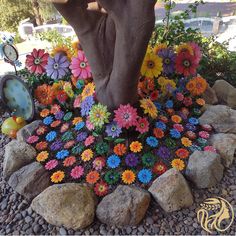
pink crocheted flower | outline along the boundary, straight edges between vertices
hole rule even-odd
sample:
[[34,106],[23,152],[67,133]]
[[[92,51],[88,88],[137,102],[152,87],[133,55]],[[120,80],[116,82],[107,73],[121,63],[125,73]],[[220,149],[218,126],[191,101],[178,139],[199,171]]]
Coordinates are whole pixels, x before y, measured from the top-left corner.
[[174,123],[173,128],[180,132],[183,132],[184,131],[184,127],[180,124],[175,124]]
[[132,126],[136,126],[138,116],[137,115],[137,109],[134,108],[129,104],[125,105],[120,105],[120,107],[118,109],[113,112],[115,112],[115,116],[114,121],[116,121],[118,125],[118,126],[127,128],[127,129]]
[[78,52],[78,56],[77,57],[73,57],[72,60],[70,67],[71,70],[74,77],[79,77],[81,79],[86,79],[92,77],[91,70],[90,65],[89,67],[88,61],[83,51],[79,50]]
[[84,168],[81,166],[77,166],[72,169],[70,174],[73,179],[79,179],[84,173]]
[[27,142],[30,144],[36,143],[39,139],[39,137],[35,135],[28,137]]
[[145,118],[143,118],[139,117],[136,124],[136,131],[140,132],[142,134],[146,132],[148,132],[149,128],[149,123],[147,119]]
[[55,168],[58,164],[58,161],[56,160],[51,160],[47,162],[45,166],[46,171],[47,170],[51,170]]
[[199,134],[200,137],[206,139],[210,138],[209,137],[209,133],[205,131],[200,131]]
[[93,142],[94,144],[95,138],[95,137],[91,135],[87,137],[84,143],[86,147],[92,144]]
[[212,152],[216,153],[216,149],[212,146],[206,146],[205,148],[204,146],[204,151]]
[[98,171],[102,170],[103,167],[105,167],[106,163],[105,159],[102,157],[97,157],[93,162],[93,168]]
[[95,127],[94,126],[90,121],[89,116],[88,116],[86,121],[86,125],[87,129],[91,131],[94,130]]

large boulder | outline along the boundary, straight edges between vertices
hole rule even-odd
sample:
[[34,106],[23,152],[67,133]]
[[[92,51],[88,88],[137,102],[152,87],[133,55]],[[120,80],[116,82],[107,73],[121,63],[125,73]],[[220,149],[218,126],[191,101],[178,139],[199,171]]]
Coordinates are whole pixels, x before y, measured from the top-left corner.
[[233,163],[236,146],[236,136],[235,134],[231,134],[217,133],[219,134],[215,134],[211,135],[210,142],[213,147],[217,150],[221,157],[222,164],[226,167],[231,167],[229,166]]
[[190,189],[187,182],[183,176],[177,169],[173,168],[167,171],[159,177],[154,181],[149,189],[149,190],[156,201],[166,212],[171,212],[179,210],[186,207],[190,207],[193,203],[193,197]]
[[29,137],[33,135],[36,130],[42,123],[42,121],[40,120],[36,120],[31,123],[25,126],[17,132],[17,140],[26,142],[28,138]]
[[206,110],[199,119],[201,125],[206,124],[212,125],[217,132],[220,133],[235,133],[236,135],[236,110],[234,110],[227,106],[223,105],[214,105],[210,106],[207,106],[207,108]]
[[55,185],[51,186],[45,190],[33,200],[31,206],[34,211],[40,215],[49,223],[58,226],[63,226],[67,228],[71,228],[75,230],[87,227],[93,222],[95,214],[96,199],[92,189],[89,186],[75,183],[68,183],[64,184]]
[[127,186],[119,185],[114,192],[104,197],[100,203],[97,208],[96,214],[98,219],[103,223],[113,226],[134,226],[140,223],[140,222],[144,217],[147,210],[149,206],[150,200],[150,194],[146,191],[142,189],[132,186]]
[[208,85],[206,90],[205,91],[202,96],[206,103],[207,104],[212,104],[210,105],[216,104],[218,103],[218,99],[216,95],[215,90],[213,89]]
[[223,172],[224,168],[221,162],[220,156],[216,153],[203,151],[195,151],[190,157],[187,166],[185,174],[186,174],[187,178],[193,182],[198,188],[208,188],[212,187],[218,183],[222,178],[223,176]]
[[5,151],[3,165],[3,176],[5,179],[9,179],[9,178],[13,173],[14,172],[18,170],[22,167],[34,161],[34,160],[36,156],[36,152],[34,148],[26,143],[21,141],[13,140],[5,146]]
[[8,184],[17,192],[25,197],[26,199],[31,200],[44,190],[49,186],[50,186],[50,178],[49,174],[40,163],[36,162],[34,162],[24,167],[13,173],[8,181]]
[[236,88],[235,88],[230,84],[227,81],[223,80],[217,80],[213,86],[214,87],[212,87],[215,92],[217,97],[219,101],[220,102],[226,104],[232,108],[236,108]]

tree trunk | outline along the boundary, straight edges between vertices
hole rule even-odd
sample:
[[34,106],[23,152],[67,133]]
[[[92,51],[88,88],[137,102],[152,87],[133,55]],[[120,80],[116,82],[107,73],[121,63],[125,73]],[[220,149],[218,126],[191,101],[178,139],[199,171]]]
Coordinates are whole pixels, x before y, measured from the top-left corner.
[[74,29],[81,43],[90,64],[93,74],[94,81],[96,86],[96,96],[101,103],[107,105],[110,110],[115,109],[121,104],[135,104],[138,99],[137,91],[139,72],[154,26],[155,20],[154,7],[156,0],[97,0],[100,6],[106,10],[106,13],[88,10],[87,0],[70,0],[65,4],[54,4]]
[[36,20],[36,24],[38,25],[42,25],[43,23],[43,21],[39,11],[39,5],[38,0],[32,0],[32,6],[34,15]]

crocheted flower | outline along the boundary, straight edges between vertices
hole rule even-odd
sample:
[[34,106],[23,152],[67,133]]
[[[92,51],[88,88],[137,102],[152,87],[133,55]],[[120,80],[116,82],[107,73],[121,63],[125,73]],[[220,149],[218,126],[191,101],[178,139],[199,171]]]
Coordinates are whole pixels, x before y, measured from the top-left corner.
[[81,159],[85,162],[90,161],[93,157],[93,151],[91,149],[87,149],[84,151],[83,152],[81,155]]
[[64,117],[64,112],[62,111],[60,111],[55,114],[55,119],[60,120]]
[[129,170],[125,170],[122,174],[122,181],[126,184],[130,185],[130,184],[134,183],[134,182],[136,178],[136,176],[133,171]]
[[171,154],[169,149],[167,147],[163,146],[161,146],[157,151],[156,153],[158,157],[159,156],[161,158],[165,159],[170,157]]
[[78,53],[77,57],[72,57],[72,59],[71,64],[69,68],[70,68],[74,77],[79,77],[81,79],[86,79],[92,77],[91,70],[90,65],[89,67],[88,61],[83,51],[79,50],[78,49]]
[[77,144],[79,145],[74,146],[71,151],[73,155],[76,155],[81,154],[84,149],[84,148],[82,144]]
[[144,110],[144,113],[149,115],[151,118],[155,119],[157,116],[157,109],[153,102],[149,99],[143,98],[145,99],[140,100],[140,105],[141,103],[140,108],[141,106]]
[[91,96],[94,94],[95,90],[95,84],[93,83],[88,83],[84,88],[81,95],[82,96],[82,100],[84,100],[86,97]]
[[41,152],[37,155],[36,159],[38,162],[42,162],[46,160],[47,158],[48,160],[49,154],[47,151],[43,151]]
[[208,132],[204,131],[200,131],[199,134],[200,137],[206,139],[208,139],[210,135],[209,134]]
[[110,184],[114,184],[118,182],[120,177],[119,173],[118,173],[113,170],[111,170],[106,173],[104,178],[107,183]]
[[56,97],[58,101],[62,104],[63,104],[67,101],[68,97],[67,93],[63,90],[61,90],[57,92],[57,96]]
[[44,49],[38,49],[40,50],[34,49],[33,48],[33,52],[29,55],[26,56],[26,60],[25,64],[27,69],[32,73],[39,74],[39,75],[44,73],[45,71],[45,67],[47,63],[49,55],[47,52],[46,54]]
[[155,127],[158,128],[162,129],[163,130],[167,129],[166,128],[166,124],[164,122],[160,121],[159,121],[155,123]]
[[138,178],[141,183],[146,184],[147,184],[151,181],[152,177],[152,172],[150,170],[146,169],[143,169],[139,171],[138,174]]
[[163,72],[168,75],[171,74],[173,74],[175,69],[175,59],[176,55],[175,55],[174,51],[169,48],[165,48],[167,49],[163,49],[159,50],[158,55],[161,59],[162,57],[163,67]]
[[66,158],[65,159],[63,162],[63,166],[67,167],[71,166],[76,163],[76,158],[74,156],[70,156]]
[[41,135],[45,134],[46,130],[47,132],[47,127],[45,126],[41,126],[36,130],[36,134],[40,136]]
[[53,102],[55,98],[55,93],[50,85],[45,84],[38,86],[34,91],[34,95],[36,99],[37,99],[40,104],[45,105],[51,105]]
[[173,139],[169,137],[165,139],[165,145],[169,148],[174,148],[176,145],[176,141]]
[[167,171],[167,166],[162,162],[159,162],[155,163],[154,167],[152,169],[153,173],[160,175],[161,175]]
[[86,182],[90,184],[94,184],[99,180],[100,176],[100,174],[96,171],[92,171],[88,173],[86,177]]
[[61,149],[62,145],[63,145],[62,141],[58,140],[54,142],[50,145],[50,149],[53,151],[56,151],[60,149]]
[[98,171],[100,171],[105,167],[106,163],[105,159],[102,157],[98,157],[94,159],[93,164],[93,168]]
[[200,106],[204,106],[206,104],[205,100],[201,98],[197,98],[196,101],[196,103]]
[[51,116],[49,116],[43,119],[43,123],[46,125],[50,125],[53,121],[53,117]]
[[53,128],[54,128],[58,127],[61,123],[61,121],[59,120],[55,120],[57,121],[53,121],[50,126]]
[[197,136],[196,135],[193,131],[187,131],[185,134],[187,137],[188,138],[192,140],[196,139]]
[[139,117],[137,121],[136,127],[136,131],[137,131],[142,134],[148,132],[149,128],[149,123],[147,119],[145,118],[143,118]]
[[184,95],[182,93],[178,92],[176,94],[176,99],[179,101],[183,101],[184,99]]
[[73,114],[72,112],[68,112],[64,115],[63,119],[64,121],[68,121],[72,118]]
[[139,162],[139,158],[133,153],[128,154],[125,158],[125,162],[127,166],[131,167],[135,167],[137,166]]
[[58,53],[53,57],[55,58],[49,57],[48,60],[48,64],[45,66],[47,75],[48,76],[51,78],[55,80],[61,79],[69,72],[69,68],[68,68],[70,63],[69,62],[66,56],[65,57],[62,53]]
[[207,144],[207,139],[202,138],[198,138],[197,141],[199,143],[201,147],[205,147]]
[[158,128],[154,128],[153,131],[154,136],[159,139],[163,138],[164,136],[164,131],[162,129]]
[[70,149],[75,143],[75,141],[73,140],[69,140],[71,141],[66,142],[64,146],[64,149]]
[[54,131],[49,132],[46,136],[46,141],[51,142],[57,137],[57,133]]
[[62,150],[58,152],[57,151],[56,157],[58,160],[62,160],[69,155],[69,151],[67,150]]
[[190,124],[195,125],[199,124],[199,120],[197,118],[191,117],[192,118],[188,118],[190,119],[188,120]]
[[82,177],[84,173],[84,168],[81,166],[78,166],[74,167],[71,171],[70,176],[74,179],[78,179]]
[[207,88],[208,84],[207,84],[206,80],[199,76],[196,77],[192,79],[187,83],[186,88],[193,96],[198,96],[204,93]]
[[91,109],[95,102],[94,101],[93,96],[89,96],[85,98],[82,102],[80,106],[81,110],[81,115],[84,116],[88,116]]
[[142,144],[138,141],[133,141],[130,145],[130,149],[131,151],[136,153],[141,152],[141,151],[143,148]]
[[191,152],[197,151],[201,151],[203,149],[197,145],[193,145],[188,147]]
[[109,123],[111,124],[106,125],[106,129],[105,132],[106,132],[108,136],[113,137],[111,138],[119,137],[119,136],[122,132],[121,128],[117,125],[117,123],[113,121],[114,122]]
[[204,148],[204,152],[205,151],[216,153],[216,149],[212,146],[205,146]]
[[80,131],[85,125],[85,123],[84,122],[80,122],[76,124],[74,129],[77,131]]
[[35,149],[39,151],[46,150],[47,149],[48,143],[44,141],[40,141],[42,142],[37,143],[35,148],[37,148]]
[[43,118],[47,117],[50,113],[49,109],[44,109],[40,112],[40,116]]
[[189,123],[187,123],[185,127],[187,127],[185,128],[190,131],[194,131],[198,128],[194,125]]
[[57,104],[55,104],[51,106],[50,113],[55,115],[57,113],[61,111],[61,107]]
[[154,163],[155,165],[156,158],[153,154],[149,152],[150,153],[145,153],[142,157],[142,162],[145,167],[153,167]]
[[152,136],[150,136],[146,138],[146,143],[151,147],[157,147],[158,145],[158,140],[154,137]]
[[95,127],[94,126],[90,121],[90,117],[88,116],[87,115],[86,124],[87,129],[91,131],[94,130]]
[[74,125],[78,124],[78,123],[83,121],[84,120],[80,117],[75,117],[72,121],[73,126]]
[[118,167],[119,166],[121,161],[120,158],[116,155],[112,155],[108,157],[107,162],[107,166],[113,169]]
[[123,144],[119,144],[115,145],[113,150],[116,155],[121,156],[122,156],[126,153],[127,149],[125,145]]
[[183,132],[184,130],[184,129],[183,125],[179,124],[174,124],[173,127],[175,129],[179,132]]
[[171,115],[171,120],[175,123],[177,123],[175,124],[181,123],[182,119],[181,117],[177,115],[173,115],[172,117]]
[[186,147],[190,147],[192,145],[192,141],[189,139],[185,137],[184,137],[182,138],[181,139],[181,143]]
[[61,139],[62,141],[66,141],[73,140],[74,139],[74,135],[73,132],[69,131],[68,131],[62,135]]
[[181,171],[185,168],[185,164],[183,160],[179,159],[174,159],[173,161],[172,159],[171,165],[172,167],[177,169],[177,170]]
[[96,144],[96,149],[95,147],[97,154],[101,155],[105,155],[108,151],[109,149],[109,145],[105,142],[101,142]]
[[186,107],[191,106],[193,102],[191,97],[185,97],[183,101],[183,103]]
[[94,188],[95,193],[96,195],[101,197],[106,195],[108,192],[108,187],[107,183],[103,182],[105,181],[99,181],[101,182],[97,182]]
[[84,143],[86,147],[87,147],[94,143],[95,139],[95,137],[91,135],[87,137]]
[[109,122],[108,117],[109,119],[110,114],[107,109],[107,107],[99,103],[93,106],[89,113],[90,121],[95,127],[99,127],[102,128],[104,124]]
[[179,148],[178,151],[177,149],[175,153],[177,157],[184,159],[188,157],[189,155],[189,151],[188,150],[183,148]]
[[134,108],[129,104],[125,105],[120,105],[120,107],[118,109],[114,111],[115,115],[114,121],[116,121],[118,125],[122,128],[124,128],[123,127],[128,129],[129,128],[132,126],[135,126],[137,121],[137,109]]
[[88,136],[87,132],[82,132],[78,134],[76,138],[77,141],[80,142],[84,141]]
[[170,132],[171,137],[174,138],[179,139],[181,136],[180,132],[175,129],[171,129]]
[[45,165],[45,169],[47,170],[51,170],[55,168],[58,164],[58,161],[56,160],[52,160],[48,161]]
[[33,135],[27,138],[27,143],[31,144],[36,143],[39,139],[39,137],[35,135]]
[[63,178],[64,180],[65,174],[63,171],[58,171],[54,173],[53,173],[50,178],[52,179],[50,180],[54,183],[57,183],[62,182]]

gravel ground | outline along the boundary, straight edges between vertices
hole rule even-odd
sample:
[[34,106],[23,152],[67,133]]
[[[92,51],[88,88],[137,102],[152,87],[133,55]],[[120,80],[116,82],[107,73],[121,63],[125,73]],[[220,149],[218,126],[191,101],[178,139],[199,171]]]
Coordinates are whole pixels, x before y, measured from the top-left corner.
[[[136,227],[128,227],[124,229],[120,229],[113,227],[108,227],[102,224],[97,219],[89,228],[79,231],[68,230],[62,227],[56,227],[49,224],[41,217],[30,209],[30,203],[18,194],[3,180],[2,176],[0,176],[0,235],[10,234],[19,235],[17,234],[32,235],[50,235],[55,234],[64,235],[68,234],[87,235],[95,234],[106,235],[112,235],[116,234],[123,235],[127,234],[138,235],[142,235],[147,234],[151,235],[155,234],[176,235],[187,235],[208,234],[200,227],[196,217],[196,211],[201,203],[207,198],[221,196],[230,202],[234,206],[234,210],[236,213],[236,164],[234,160],[233,166],[225,171],[223,180],[215,187],[207,190],[193,190],[193,194],[196,202],[188,209],[184,209],[177,212],[166,214],[153,200],[146,217],[140,225]],[[2,173],[2,166],[4,150],[4,147],[10,140],[0,134],[0,173]],[[236,231],[236,225],[235,222],[225,234],[231,235],[235,235]]]

